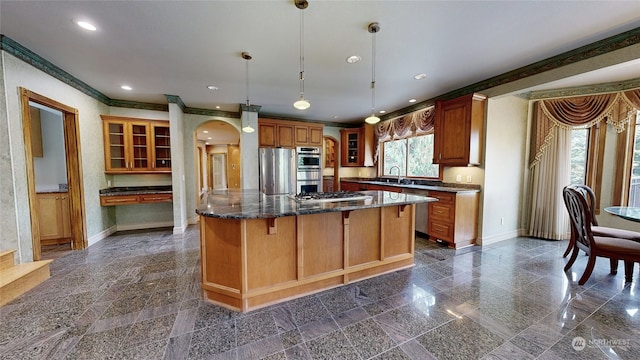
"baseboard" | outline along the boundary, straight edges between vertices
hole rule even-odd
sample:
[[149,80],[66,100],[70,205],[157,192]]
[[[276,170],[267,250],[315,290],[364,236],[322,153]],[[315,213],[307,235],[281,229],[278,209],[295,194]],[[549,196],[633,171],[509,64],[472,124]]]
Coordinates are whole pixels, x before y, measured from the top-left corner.
[[189,225],[193,225],[198,224],[199,220],[199,216],[196,216],[188,218],[188,223]]
[[144,223],[140,224],[118,225],[116,227],[118,232],[119,231],[138,230],[145,229],[149,229],[167,227],[172,227],[174,222],[170,221],[164,221],[166,222]]
[[486,237],[482,237],[478,243],[483,246],[489,245],[492,244],[511,239],[518,237],[521,233],[522,231],[523,230],[519,229],[518,230],[514,230],[507,232],[493,235]]
[[116,232],[116,226],[112,226],[95,235],[88,238],[88,246],[95,244],[111,235],[112,234]]
[[181,225],[183,226],[174,226],[173,229],[173,234],[175,235],[179,235],[184,233],[185,232],[188,225],[188,221],[186,221]]

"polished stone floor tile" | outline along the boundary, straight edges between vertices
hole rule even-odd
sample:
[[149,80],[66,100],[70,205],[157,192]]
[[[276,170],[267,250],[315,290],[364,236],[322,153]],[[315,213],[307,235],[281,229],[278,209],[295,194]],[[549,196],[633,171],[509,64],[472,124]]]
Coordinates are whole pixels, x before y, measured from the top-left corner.
[[84,250],[68,252],[51,263],[51,278],[0,309],[0,359],[156,359],[176,360],[195,359],[363,359],[577,359],[640,359],[640,295],[637,278],[631,283],[624,283],[624,274],[610,275],[608,260],[598,261],[590,280],[583,286],[576,284],[586,264],[586,257],[580,256],[568,272],[562,271],[567,259],[561,257],[567,243],[525,238],[516,238],[486,246],[449,249],[421,238],[416,239],[415,267],[368,279],[243,314],[208,303],[202,299],[199,257],[199,235],[197,226],[192,226],[182,235],[173,235],[171,229],[117,233]]

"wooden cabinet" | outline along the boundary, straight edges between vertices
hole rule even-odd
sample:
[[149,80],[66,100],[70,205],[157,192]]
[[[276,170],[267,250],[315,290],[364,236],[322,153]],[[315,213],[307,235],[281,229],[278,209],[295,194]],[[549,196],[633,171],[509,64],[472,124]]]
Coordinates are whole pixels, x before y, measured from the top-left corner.
[[172,202],[172,193],[159,193],[157,194],[140,194],[124,195],[120,195],[100,196],[100,202],[101,206],[124,205],[139,204],[143,204],[163,202]]
[[258,122],[258,129],[259,147],[280,147],[293,148],[297,146],[322,146],[323,125],[309,125],[302,122],[268,119],[260,119]]
[[67,243],[71,241],[70,205],[68,193],[64,192],[55,192],[53,193],[37,193],[38,207],[38,214],[40,234],[40,240],[42,245],[51,245]]
[[322,186],[323,184],[323,192],[331,192],[335,191],[334,186],[334,177],[323,177]]
[[109,174],[154,173],[171,173],[170,145],[170,138],[168,121],[138,119],[101,115],[103,123],[105,161],[105,172]]
[[429,191],[427,195],[438,199],[438,201],[429,203],[428,208],[428,235],[432,240],[446,242],[450,247],[457,248],[475,244],[477,236],[478,200],[478,192],[458,192],[458,193],[434,191]]
[[361,190],[360,186],[361,184],[355,182],[341,181],[340,184],[340,190],[343,191],[359,191]]
[[470,94],[455,99],[444,101],[436,101],[435,108],[434,141],[434,163],[451,166],[457,166],[480,165],[482,154],[482,145],[486,95]]
[[359,128],[345,129],[341,129],[341,166],[346,167],[365,167],[374,165],[373,160],[374,135],[373,132],[374,129],[372,125],[365,125]]

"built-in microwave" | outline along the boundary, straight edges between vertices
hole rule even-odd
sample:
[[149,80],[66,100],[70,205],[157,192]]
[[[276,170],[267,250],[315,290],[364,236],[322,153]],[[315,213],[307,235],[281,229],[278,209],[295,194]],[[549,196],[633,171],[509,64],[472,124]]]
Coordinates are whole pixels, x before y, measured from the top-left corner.
[[316,147],[297,147],[296,150],[297,155],[297,159],[298,171],[306,169],[319,169],[320,167],[321,156],[320,155],[320,148]]

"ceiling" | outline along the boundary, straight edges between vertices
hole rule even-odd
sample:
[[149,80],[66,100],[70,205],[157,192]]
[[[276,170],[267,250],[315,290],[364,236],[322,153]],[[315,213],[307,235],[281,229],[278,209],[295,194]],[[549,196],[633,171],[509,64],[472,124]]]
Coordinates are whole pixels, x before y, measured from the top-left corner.
[[[292,107],[299,94],[300,11],[291,0],[237,1],[0,1],[0,32],[76,77],[112,99],[167,104],[166,94],[179,96],[187,107],[237,112],[247,96],[246,62],[240,53],[247,50],[254,58],[248,62],[250,104],[262,106],[259,114],[337,123],[360,122],[371,113],[372,35],[366,30],[369,23],[378,22],[382,28],[376,35],[376,110],[396,111],[411,105],[410,99],[423,102],[443,94],[626,31],[640,27],[640,1],[330,1],[310,0],[304,15],[305,96],[312,106],[303,112]],[[537,90],[640,78],[640,62],[636,61],[534,88]],[[90,32],[78,27],[73,20],[85,20],[94,24],[98,31]],[[345,62],[349,55],[358,55],[363,59],[354,65]],[[426,79],[414,80],[414,74],[425,73]],[[130,92],[119,88],[124,84],[131,86]],[[206,85],[215,85],[217,90],[208,90]]]

